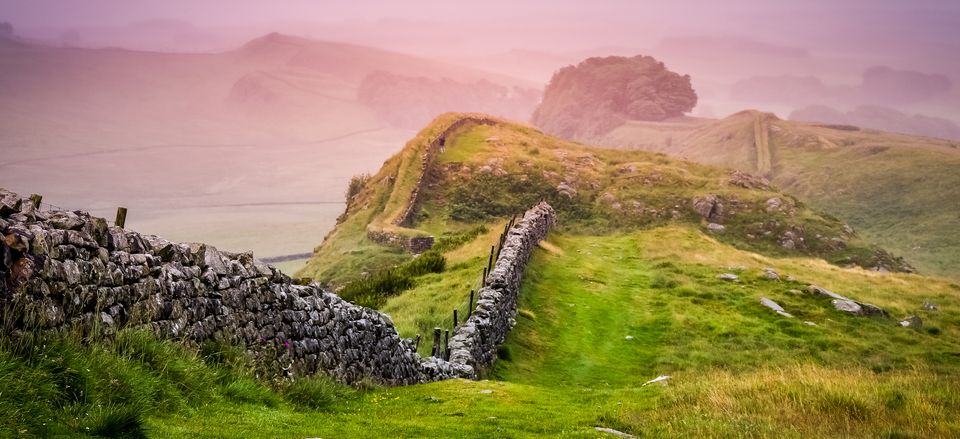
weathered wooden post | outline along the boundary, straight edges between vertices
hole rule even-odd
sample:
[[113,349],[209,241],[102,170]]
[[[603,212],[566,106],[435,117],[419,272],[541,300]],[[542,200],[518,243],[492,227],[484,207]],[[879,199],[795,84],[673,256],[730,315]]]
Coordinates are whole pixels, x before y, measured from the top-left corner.
[[474,290],[470,289],[469,302],[467,319],[469,319],[472,314],[472,313],[474,306]]
[[451,351],[449,345],[449,337],[450,331],[446,329],[444,339],[444,350],[443,355],[444,353],[443,359],[445,360],[449,360]]
[[127,208],[123,207],[119,207],[116,216],[115,225],[120,228],[124,228],[126,216],[127,216]]
[[457,309],[453,309],[453,327],[454,331],[455,331],[458,325],[458,311]]
[[493,259],[494,258],[495,246],[491,246],[490,252],[488,260],[487,272],[489,273],[492,269]]
[[435,326],[434,331],[434,339],[431,356],[435,357],[439,357],[441,352],[441,328]]
[[415,344],[415,351],[418,350],[421,339],[421,334],[417,334],[414,344]]
[[481,282],[481,287],[486,286],[486,280],[488,273],[488,271],[486,267],[483,270],[483,272]]
[[38,210],[40,207],[42,199],[42,195],[36,194],[31,194],[29,198],[31,201],[33,205],[35,210]]

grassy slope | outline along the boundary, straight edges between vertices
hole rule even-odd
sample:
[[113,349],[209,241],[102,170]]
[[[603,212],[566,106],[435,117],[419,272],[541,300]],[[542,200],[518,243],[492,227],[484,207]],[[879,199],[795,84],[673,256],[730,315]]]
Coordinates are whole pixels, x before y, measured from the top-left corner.
[[[525,126],[505,122],[497,125],[466,127],[448,140],[446,149],[432,165],[430,184],[422,191],[414,229],[401,228],[392,224],[403,211],[423,168],[421,158],[426,144],[461,115],[447,113],[423,130],[373,176],[350,203],[347,212],[298,275],[340,285],[357,278],[362,272],[371,272],[407,261],[410,257],[372,242],[365,236],[368,229],[388,230],[407,235],[426,233],[439,237],[464,231],[479,223],[488,224],[520,212],[544,197],[560,210],[562,226],[574,230],[613,230],[652,226],[675,221],[707,225],[691,208],[693,197],[719,193],[728,205],[724,241],[744,248],[786,254],[777,241],[788,226],[803,227],[807,245],[800,252],[829,258],[836,262],[872,265],[876,255],[872,248],[856,237],[844,237],[840,221],[824,217],[776,191],[747,190],[729,184],[726,171],[642,152],[595,148],[556,139]],[[793,213],[767,213],[764,208],[767,199],[777,196],[797,205]],[[564,180],[577,189],[576,197],[564,197],[556,189]],[[828,239],[837,236],[847,241],[847,249],[830,248]]]
[[[960,275],[959,266],[952,261],[960,260],[960,239],[955,231],[960,229],[960,218],[956,214],[960,201],[954,187],[960,184],[960,150],[956,142],[870,130],[846,131],[788,121],[771,121],[771,148],[774,166],[770,177],[776,185],[808,202],[813,206],[845,219],[867,238],[913,263],[923,272],[955,276]],[[631,147],[667,153],[695,161],[755,172],[756,158],[751,130],[753,121],[760,113],[744,112],[722,120],[685,120],[669,123],[628,123],[596,142],[601,144]]]
[[[854,269],[842,269],[813,259],[775,259],[734,249],[683,225],[605,236],[553,235],[553,252],[537,252],[521,292],[520,316],[494,372],[495,381],[452,381],[402,388],[372,390],[342,400],[324,412],[219,402],[200,412],[152,419],[149,425],[160,436],[223,437],[352,437],[356,435],[402,437],[598,437],[594,425],[655,437],[950,437],[960,433],[960,387],[956,379],[960,349],[960,287],[945,280],[905,274],[883,274]],[[918,312],[928,329],[920,331],[897,327],[893,321],[853,317],[834,312],[826,300],[786,292],[803,286],[809,281],[887,308],[896,316]],[[758,304],[760,295],[775,299],[798,318],[785,319]],[[761,267],[772,267],[803,282],[770,281],[760,277]],[[733,283],[717,280],[717,273],[739,272],[742,282]],[[662,373],[674,377],[665,385],[641,385]],[[937,313],[918,310],[925,299],[941,306]]]

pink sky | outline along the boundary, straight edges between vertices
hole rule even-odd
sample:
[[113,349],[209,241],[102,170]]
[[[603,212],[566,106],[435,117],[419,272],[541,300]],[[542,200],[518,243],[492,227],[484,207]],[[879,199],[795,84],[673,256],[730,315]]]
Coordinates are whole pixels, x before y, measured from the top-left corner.
[[410,0],[400,1],[291,0],[271,1],[205,0],[166,0],[161,2],[134,0],[0,0],[0,20],[9,21],[25,31],[69,28],[120,27],[145,20],[162,19],[180,20],[203,29],[224,28],[257,32],[267,29],[305,32],[378,45],[392,45],[415,52],[436,52],[448,55],[459,50],[494,51],[521,48],[561,51],[580,50],[606,46],[638,48],[651,47],[663,37],[678,35],[745,35],[764,42],[830,51],[860,51],[880,57],[920,55],[934,57],[949,54],[960,44],[960,1],[898,1],[882,0],[775,2],[765,1],[589,1],[552,0],[524,1],[491,0],[480,2]]

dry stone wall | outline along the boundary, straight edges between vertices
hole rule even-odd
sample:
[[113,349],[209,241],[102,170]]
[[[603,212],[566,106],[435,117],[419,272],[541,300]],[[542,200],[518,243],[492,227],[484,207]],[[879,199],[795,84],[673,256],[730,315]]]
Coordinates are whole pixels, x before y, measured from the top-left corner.
[[457,329],[450,343],[450,361],[455,364],[469,366],[479,374],[495,361],[497,349],[503,342],[515,322],[517,300],[523,272],[537,244],[544,239],[551,228],[555,225],[556,213],[549,204],[542,202],[525,213],[522,219],[509,230],[495,265],[486,279],[484,287],[480,289],[476,308],[464,324]]
[[0,324],[8,333],[26,330],[72,331],[109,336],[121,328],[143,328],[163,337],[197,344],[217,337],[247,347],[268,370],[279,375],[302,376],[322,371],[347,384],[366,378],[387,385],[415,384],[457,377],[477,377],[477,368],[491,364],[497,345],[502,342],[513,323],[520,276],[534,246],[554,223],[553,210],[544,203],[533,208],[510,232],[471,318],[458,329],[451,344],[451,361],[420,357],[411,341],[400,337],[388,315],[350,303],[316,285],[297,285],[279,271],[254,259],[252,253],[226,253],[206,244],[182,244],[108,225],[106,221],[80,211],[38,211],[29,200],[0,188]]
[[[410,227],[412,224],[420,192],[425,185],[429,174],[428,170],[435,157],[443,151],[447,141],[454,132],[466,126],[473,125],[493,125],[500,122],[496,119],[481,115],[465,115],[458,118],[429,141],[421,157],[421,170],[420,175],[411,193],[410,198],[402,214],[395,220],[394,224],[403,227]],[[413,253],[418,254],[429,250],[434,243],[434,238],[430,236],[420,236],[408,237],[389,230],[368,230],[367,234],[369,239],[383,245],[399,246]]]
[[0,189],[0,276],[0,304],[4,309],[2,325],[8,332],[28,329],[94,331],[107,336],[124,327],[148,329],[162,337],[199,343],[217,336],[245,346],[261,360],[266,369],[276,374],[303,375],[324,371],[347,384],[367,377],[386,385],[412,384],[473,375],[472,369],[434,358],[421,359],[411,342],[400,337],[387,315],[349,303],[316,285],[298,286],[276,269],[255,260],[251,253],[231,254],[203,244],[182,244],[109,226],[104,220],[79,211],[37,211],[29,200]]

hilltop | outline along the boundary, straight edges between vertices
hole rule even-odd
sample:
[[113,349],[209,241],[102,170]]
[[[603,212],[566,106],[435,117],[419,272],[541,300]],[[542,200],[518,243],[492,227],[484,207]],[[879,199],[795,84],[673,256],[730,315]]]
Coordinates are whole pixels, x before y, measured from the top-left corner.
[[[348,194],[348,207],[300,275],[339,285],[405,260],[404,244],[419,236],[433,236],[443,249],[451,242],[462,242],[477,236],[477,227],[488,228],[544,198],[557,209],[562,230],[572,233],[617,233],[672,224],[690,224],[732,246],[775,255],[801,255],[821,257],[834,263],[887,271],[907,271],[911,267],[882,249],[869,245],[840,220],[820,213],[757,177],[669,158],[661,154],[591,147],[554,138],[524,125],[482,115],[453,113],[441,116],[410,141],[401,152],[386,161],[378,174],[356,180],[355,189]],[[397,238],[382,238],[382,231]],[[379,245],[386,240],[399,245]]]
[[866,238],[903,257],[923,272],[944,275],[960,275],[955,261],[960,257],[960,237],[954,232],[960,228],[960,218],[956,214],[960,198],[953,188],[960,184],[960,142],[892,133],[848,125],[813,124],[782,120],[771,114],[754,111],[744,111],[720,120],[681,118],[659,123],[632,121],[593,141],[602,145],[659,152],[702,163],[722,166],[764,176],[777,186],[817,208],[843,219]]

